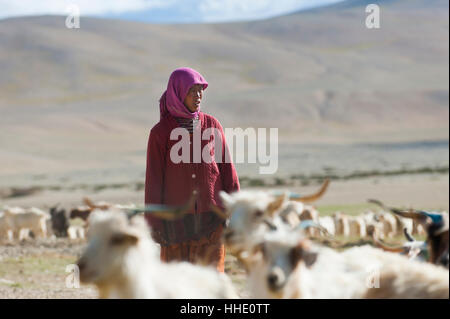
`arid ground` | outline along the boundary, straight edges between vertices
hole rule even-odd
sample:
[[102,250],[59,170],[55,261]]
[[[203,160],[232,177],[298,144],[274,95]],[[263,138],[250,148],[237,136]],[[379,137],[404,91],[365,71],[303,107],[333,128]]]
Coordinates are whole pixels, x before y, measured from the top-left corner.
[[[449,210],[449,20],[447,0],[411,0],[381,1],[381,29],[367,29],[364,25],[366,0],[349,0],[340,4],[259,21],[220,24],[162,25],[94,18],[82,18],[80,30],[67,30],[62,15],[0,19],[0,206],[35,206],[46,210],[58,203],[68,208],[81,204],[83,197],[114,203],[143,205],[147,142],[150,129],[159,121],[158,100],[165,89],[169,75],[176,67],[189,66],[201,72],[210,83],[202,103],[202,111],[215,116],[225,128],[278,128],[277,172],[270,176],[258,174],[261,164],[235,163],[243,188],[284,189],[303,194],[314,192],[325,177],[331,177],[331,184],[326,194],[315,204],[321,214],[330,214],[337,211],[355,215],[376,208],[366,202],[371,197],[390,205],[428,210]],[[94,287],[72,289],[65,286],[66,266],[74,262],[86,243],[59,239],[0,244],[0,298],[96,298]],[[228,255],[226,269],[245,297],[243,269]]]

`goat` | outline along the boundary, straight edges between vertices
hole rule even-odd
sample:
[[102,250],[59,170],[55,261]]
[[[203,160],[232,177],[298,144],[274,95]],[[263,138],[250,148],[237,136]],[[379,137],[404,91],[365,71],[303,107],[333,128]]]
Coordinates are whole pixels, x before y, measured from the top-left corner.
[[280,210],[286,198],[281,196],[275,197],[269,195],[265,192],[259,191],[240,191],[229,195],[224,192],[220,192],[221,199],[230,215],[231,215],[227,228],[224,230],[223,237],[225,243],[232,253],[238,253],[251,247],[253,243],[252,238],[265,232],[267,228],[266,220],[272,220],[277,210]]
[[410,259],[415,259],[421,261],[425,261],[429,258],[427,257],[428,253],[428,248],[426,243],[422,241],[416,241],[411,235],[406,227],[404,229],[404,234],[407,240],[402,246],[398,247],[393,247],[386,244],[379,239],[376,232],[372,233],[372,238],[376,247],[380,248],[385,251],[399,253],[406,255]]
[[366,235],[366,226],[363,218],[359,216],[350,216],[348,217],[349,227],[349,236],[353,237],[357,237],[364,238]]
[[331,236],[334,236],[335,234],[335,226],[333,218],[330,216],[324,216],[318,218],[318,224],[324,227]]
[[8,224],[5,215],[4,217],[4,212],[0,212],[0,240],[2,239],[6,239],[11,240],[12,238],[12,231],[9,225],[9,222]]
[[65,209],[63,208],[58,208],[59,204],[55,206],[50,208],[51,224],[51,228],[53,232],[56,237],[67,237],[68,235],[68,230],[70,225],[68,215]]
[[83,200],[86,206],[79,206],[71,210],[70,217],[72,219],[76,218],[80,218],[85,221],[87,221],[91,213],[94,209],[103,210],[107,210],[112,208],[122,210],[122,209],[127,210],[132,210],[137,208],[135,204],[124,205],[116,204],[112,204],[105,202],[99,202],[95,203],[88,198],[86,196]]
[[378,215],[372,211],[368,211],[364,213],[361,216],[364,221],[366,230],[365,233],[366,233],[366,237],[370,238],[374,235],[375,235],[380,239],[384,239],[383,224],[379,222]]
[[34,235],[39,237],[46,238],[47,236],[47,220],[51,219],[48,214],[37,208],[33,207],[26,210],[18,207],[11,208],[6,206],[4,210],[4,215],[6,223],[12,232],[13,238],[17,236],[19,240],[22,238],[21,233],[25,230],[32,231]]
[[89,242],[87,247],[77,263],[80,270],[80,279],[82,283],[93,283],[98,287],[100,298],[238,298],[228,277],[224,274],[220,274],[211,268],[193,265],[186,262],[164,264],[159,258],[157,245],[151,238],[148,226],[143,217],[138,215],[128,219],[127,215],[118,210],[113,212],[95,210],[89,220],[90,227],[88,232]]
[[85,228],[81,226],[76,225],[72,225],[68,227],[67,232],[68,237],[72,240],[81,239],[85,239]]
[[394,216],[388,213],[384,212],[380,212],[377,216],[378,219],[380,223],[382,223],[383,227],[383,231],[384,237],[388,238],[389,237],[391,238],[397,235],[397,222]]
[[261,243],[255,246],[253,262],[250,267],[249,280],[249,288],[255,298],[305,298],[309,299],[338,298],[449,298],[449,278],[446,270],[427,263],[421,263],[409,260],[403,256],[387,252],[368,246],[354,247],[342,252],[337,252],[329,248],[313,244],[301,234],[292,232],[288,233],[280,231],[267,233]]
[[348,237],[350,234],[349,216],[340,212],[337,212],[332,215],[335,225],[335,235]]
[[441,265],[448,268],[449,266],[449,217],[447,212],[439,213],[432,213],[423,211],[419,211],[411,209],[406,211],[398,210],[400,209],[386,207],[384,204],[377,200],[370,199],[368,201],[380,206],[384,209],[388,210],[397,215],[404,218],[410,218],[417,222],[425,229],[427,236],[426,242],[428,247],[429,257],[429,262],[437,265]]
[[[310,206],[307,207],[302,203],[316,200],[324,194],[329,184],[328,178],[316,193],[311,195],[301,197],[301,196],[286,193],[276,194],[259,191],[242,191],[236,192],[230,195],[222,191],[219,194],[227,212],[226,214],[216,206],[211,208],[224,219],[229,219],[228,227],[224,230],[223,237],[224,241],[227,246],[233,253],[237,253],[251,247],[251,237],[264,232],[268,226],[267,221],[271,220],[276,223],[286,223],[294,227],[303,220],[310,219],[318,221],[318,212]],[[308,217],[305,215],[312,216],[315,213],[314,217]]]
[[94,208],[92,208],[88,206],[78,206],[70,211],[70,219],[80,218],[81,219],[85,221],[87,221],[93,209]]

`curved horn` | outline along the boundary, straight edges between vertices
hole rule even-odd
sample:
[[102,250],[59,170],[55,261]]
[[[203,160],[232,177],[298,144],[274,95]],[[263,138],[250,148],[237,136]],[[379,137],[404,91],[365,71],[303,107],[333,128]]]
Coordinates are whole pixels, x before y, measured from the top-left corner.
[[278,211],[281,208],[287,197],[287,196],[284,192],[283,194],[277,195],[276,196],[274,200],[268,205],[267,210],[268,214],[270,215],[274,215],[274,213]]
[[375,236],[375,231],[372,236],[372,239],[376,247],[383,249],[384,251],[400,253],[404,251],[404,247],[395,247],[389,246],[383,243]]
[[273,231],[277,230],[277,226],[269,220],[268,219],[264,219],[263,222],[268,226],[271,231]]
[[390,210],[389,208],[384,205],[381,201],[374,199],[368,199],[367,201],[370,203],[372,203],[384,209],[385,210]]
[[413,242],[416,241],[408,231],[408,230],[405,226],[403,229],[403,232],[405,236],[409,242]]
[[156,209],[152,211],[149,211],[147,205],[146,208],[146,212],[150,212],[155,216],[162,219],[171,220],[182,218],[187,212],[190,209],[194,206],[197,199],[197,194],[194,194],[185,205],[181,206],[176,206],[172,207],[164,205],[161,205],[162,210],[161,208],[160,210]]
[[404,211],[399,210],[395,209],[391,209],[391,212],[405,218],[418,219],[425,219],[423,218],[427,216],[422,214],[421,213],[414,210]]
[[322,185],[318,192],[315,193],[310,195],[305,196],[293,195],[293,194],[289,196],[289,199],[295,201],[299,201],[305,203],[312,202],[317,200],[321,197],[323,196],[323,195],[326,191],[330,182],[331,181],[327,178]]
[[404,251],[404,248],[402,247],[392,247],[388,246],[377,240],[374,240],[375,246],[379,248],[380,248],[385,251],[392,252],[400,253]]
[[404,251],[404,247],[395,247],[389,246],[381,242],[377,237],[377,232],[375,231],[373,231],[372,235],[372,239],[376,247],[377,247],[385,251],[391,252],[400,253]]
[[183,215],[180,215],[179,210],[180,208],[175,207],[171,207],[164,205],[155,205],[149,204],[151,205],[145,205],[145,207],[144,208],[140,208],[126,209],[124,209],[131,212],[127,214],[129,219],[130,218],[131,218],[138,214],[145,213],[151,214],[151,215],[161,219],[168,220],[174,220],[181,217]]
[[90,199],[86,197],[84,197],[83,200],[84,204],[88,206],[88,207],[93,209],[96,208],[95,204]]
[[385,206],[381,201],[373,199],[368,199],[368,202],[379,206],[383,209],[387,211],[389,211],[395,214],[405,218],[419,219],[423,219],[426,215],[421,212],[411,209],[407,211],[398,209],[397,208],[389,207]]
[[178,219],[184,216],[189,209],[193,206],[197,197],[196,195],[193,195],[188,202],[188,203],[182,206],[169,206],[162,204],[147,204],[143,209],[141,208],[125,209],[131,211],[129,218],[139,213],[148,213],[155,217],[160,218],[166,220],[173,220]]
[[220,218],[224,220],[226,220],[230,217],[228,213],[224,210],[218,206],[213,204],[211,204],[210,207],[211,210]]

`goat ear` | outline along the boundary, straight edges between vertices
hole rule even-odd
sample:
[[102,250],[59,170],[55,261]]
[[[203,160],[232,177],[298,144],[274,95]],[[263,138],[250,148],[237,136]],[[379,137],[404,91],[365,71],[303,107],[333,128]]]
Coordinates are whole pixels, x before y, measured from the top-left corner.
[[110,240],[110,244],[114,246],[125,245],[133,245],[137,244],[139,238],[137,235],[130,232],[121,232],[113,235]]
[[264,242],[260,242],[262,243],[259,243],[254,246],[253,246],[252,250],[252,254],[255,255],[259,253],[265,254],[264,253],[265,247]]
[[227,193],[223,191],[220,191],[219,194],[220,198],[222,201],[224,205],[224,206],[229,207],[234,204],[234,201],[232,197]]
[[299,242],[297,246],[292,249],[291,254],[291,262],[293,267],[296,267],[299,262],[303,261],[308,268],[312,266],[316,261],[317,259],[318,253],[314,251],[311,249],[309,241],[305,240],[303,240]]
[[273,215],[276,211],[280,209],[287,198],[287,196],[286,194],[282,194],[282,195],[276,197],[268,206],[267,210],[269,214],[269,215]]
[[318,253],[313,251],[308,251],[306,252],[305,252],[303,260],[304,260],[305,264],[308,268],[312,266],[316,261],[318,256]]

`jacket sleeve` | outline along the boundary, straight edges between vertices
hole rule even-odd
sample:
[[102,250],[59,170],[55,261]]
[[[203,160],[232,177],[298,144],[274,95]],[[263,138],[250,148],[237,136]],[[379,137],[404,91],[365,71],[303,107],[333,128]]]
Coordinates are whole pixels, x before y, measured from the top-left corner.
[[[153,129],[152,129],[149,136],[147,151],[146,176],[145,181],[145,204],[163,204],[164,200],[163,196],[164,182],[165,156],[165,143],[159,134]],[[165,225],[162,220],[151,215],[151,213],[146,213],[145,217],[152,229],[152,233],[153,237],[157,242],[161,242],[161,239],[159,235]]]
[[217,121],[217,127],[220,131],[222,142],[222,163],[218,163],[219,170],[221,175],[222,183],[223,190],[228,193],[231,193],[239,190],[240,188],[238,176],[234,165],[232,159],[228,146],[226,142],[225,135],[221,124]]
[[164,171],[165,165],[165,146],[162,141],[159,135],[153,129],[150,133],[148,142],[147,151],[146,176],[145,183],[145,204],[162,204],[163,202]]

